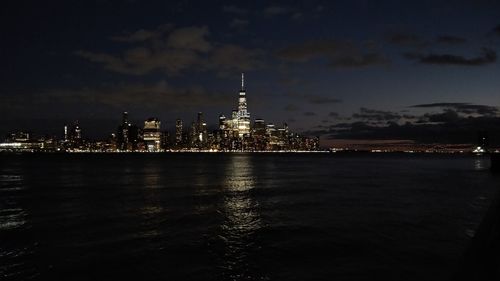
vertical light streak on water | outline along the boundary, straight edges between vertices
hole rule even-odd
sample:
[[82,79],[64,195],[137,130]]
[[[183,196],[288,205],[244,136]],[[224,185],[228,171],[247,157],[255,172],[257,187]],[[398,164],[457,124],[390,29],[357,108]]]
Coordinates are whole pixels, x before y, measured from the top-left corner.
[[23,207],[17,199],[25,189],[24,178],[19,169],[0,169],[1,176],[0,181],[0,280],[7,279],[15,279],[21,276],[36,276],[37,272],[28,261],[30,257],[34,254],[36,243],[25,244],[12,241],[14,237],[21,237],[17,234],[28,226],[28,213]]
[[488,166],[489,168],[489,159],[488,159],[484,157],[478,157],[474,159],[474,170],[479,171],[487,169]]
[[142,170],[143,180],[142,184],[143,196],[143,205],[141,208],[140,212],[143,218],[143,229],[138,237],[145,238],[150,238],[159,237],[163,234],[158,225],[158,221],[161,221],[164,213],[165,213],[165,209],[162,205],[158,196],[158,189],[165,188],[162,178],[162,170],[156,162],[146,162]]
[[250,280],[257,279],[256,274],[258,274],[250,264],[252,252],[258,247],[255,242],[254,235],[262,226],[261,218],[257,210],[258,203],[253,200],[251,194],[251,190],[255,187],[254,170],[251,158],[248,154],[233,155],[230,160],[226,168],[226,177],[224,183],[225,194],[224,203],[224,208],[225,220],[221,226],[222,230],[221,238],[224,242],[224,253],[223,278],[231,280]]

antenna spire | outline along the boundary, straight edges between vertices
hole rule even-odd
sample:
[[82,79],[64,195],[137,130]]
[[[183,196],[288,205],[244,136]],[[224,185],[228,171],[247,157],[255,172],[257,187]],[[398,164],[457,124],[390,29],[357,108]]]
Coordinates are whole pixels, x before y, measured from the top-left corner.
[[245,90],[244,83],[244,73],[241,73],[241,90],[244,91]]

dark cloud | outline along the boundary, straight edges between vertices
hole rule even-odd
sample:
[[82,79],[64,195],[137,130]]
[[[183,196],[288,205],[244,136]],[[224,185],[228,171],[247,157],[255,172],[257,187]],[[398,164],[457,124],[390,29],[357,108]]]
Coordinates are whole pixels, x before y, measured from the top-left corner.
[[416,108],[426,108],[445,107],[459,107],[464,105],[468,105],[470,103],[448,103],[445,102],[441,103],[437,103],[421,104],[413,105],[409,107]]
[[386,42],[395,45],[407,47],[422,47],[428,44],[427,42],[415,34],[406,32],[394,32],[386,35],[385,38]]
[[389,59],[379,53],[367,53],[365,54],[357,54],[336,59],[332,60],[333,61],[329,64],[334,67],[347,68],[357,68],[370,66],[375,65],[386,65],[390,63]]
[[411,106],[413,108],[420,108],[424,109],[437,108],[442,110],[438,112],[426,113],[419,116],[407,115],[400,115],[396,113],[364,108],[360,108],[360,112],[353,115],[357,122],[332,124],[327,129],[323,128],[319,130],[306,132],[312,136],[319,134],[327,138],[365,140],[410,140],[420,143],[476,143],[477,132],[488,132],[492,138],[492,143],[500,144],[500,118],[497,107],[488,106],[465,103],[430,103]]
[[308,98],[308,101],[313,104],[326,104],[339,103],[343,102],[339,99],[327,97],[317,96],[312,96]]
[[126,50],[120,55],[114,55],[106,53],[101,53],[82,50],[74,52],[75,54],[92,62],[102,64],[105,69],[123,74],[142,75],[158,70],[171,74],[176,74],[197,64],[200,60],[203,53],[206,53],[212,49],[212,45],[207,39],[209,32],[208,27],[187,27],[172,30],[169,34],[166,34],[159,48],[153,44],[144,44],[144,46],[131,48]]
[[420,104],[411,106],[409,107],[416,108],[439,108],[452,109],[459,113],[466,114],[473,114],[489,116],[496,116],[499,112],[499,108],[494,106],[483,105],[467,103],[432,103],[430,104]]
[[127,32],[111,37],[111,40],[119,42],[123,42],[134,43],[140,42],[157,39],[162,37],[165,33],[173,29],[175,25],[169,24],[165,24],[157,27],[156,29],[152,30],[140,29],[136,31],[132,32]]
[[[139,31],[131,34],[126,38],[120,38],[122,42],[140,41],[143,45],[130,48],[117,55],[83,50],[76,51],[75,54],[91,62],[101,64],[105,69],[115,72],[133,75],[144,75],[157,70],[172,75],[176,75],[188,70],[213,70],[219,73],[234,71],[246,71],[264,66],[263,54],[263,50],[250,49],[235,45],[218,43],[209,41],[210,32],[207,26],[178,28],[165,31],[157,31],[152,33],[144,31]],[[144,38],[157,38],[149,42]]]
[[438,36],[434,39],[429,39],[423,38],[415,34],[406,32],[398,32],[389,34],[385,36],[386,42],[391,44],[396,45],[403,47],[424,48],[439,44],[456,45],[466,43],[467,39],[461,37],[448,35],[444,35]]
[[406,53],[405,57],[411,60],[415,60],[420,63],[424,64],[443,65],[451,65],[474,66],[479,66],[487,64],[494,63],[497,57],[496,52],[490,49],[483,48],[481,54],[478,56],[470,58],[465,58],[467,57],[448,54],[436,54]]
[[303,94],[293,93],[289,93],[288,92],[287,97],[292,98],[298,98],[306,101],[309,103],[317,105],[326,104],[331,104],[340,103],[343,101],[342,100],[332,97],[322,96],[314,94]]
[[458,44],[462,44],[467,42],[467,39],[460,37],[443,35],[436,38],[436,42],[439,43],[454,45]]
[[368,121],[378,122],[385,121],[392,121],[401,119],[403,117],[399,114],[394,112],[377,110],[373,109],[369,109],[364,107],[359,108],[359,113],[353,113],[352,118],[365,120]]
[[331,112],[327,115],[330,117],[335,117],[333,118],[339,117],[339,114],[336,112]]
[[228,44],[217,45],[206,60],[200,62],[201,68],[208,70],[214,70],[220,73],[230,73],[248,71],[266,67],[265,58],[265,51],[260,49],[250,49],[238,45]]
[[158,32],[147,30],[142,29],[135,32],[128,34],[113,36],[111,39],[115,41],[122,42],[142,42],[159,36]]
[[450,123],[458,121],[460,118],[459,114],[454,110],[448,109],[447,109],[443,111],[445,112],[439,113],[434,113],[432,114],[428,113],[423,116],[423,120],[433,123]]
[[166,45],[171,48],[175,49],[190,50],[202,52],[207,52],[212,48],[211,43],[207,39],[210,32],[207,26],[202,26],[200,27],[194,26],[192,27],[188,27],[178,28],[172,31],[168,36],[166,40]]
[[317,115],[313,112],[304,112],[304,116],[314,116]]
[[277,56],[282,59],[294,62],[307,62],[316,59],[324,59],[328,60],[328,65],[334,68],[356,68],[377,65],[386,65],[390,63],[390,60],[380,53],[373,50],[364,51],[351,42],[334,40],[319,40],[315,41],[310,41],[300,44],[289,46],[278,51]]
[[322,40],[318,41],[310,41],[300,44],[292,45],[281,50],[277,53],[280,58],[292,61],[301,62],[305,62],[318,57],[327,56],[327,57],[336,56],[342,53],[347,53],[354,47],[351,43],[343,41],[329,40]]
[[298,111],[300,108],[297,106],[292,104],[290,104],[286,106],[284,108],[285,111]]
[[[331,125],[330,128],[340,129],[344,129],[351,128],[353,123],[336,123],[338,124]],[[359,122],[354,122],[357,123]]]
[[331,126],[326,130],[311,131],[306,133],[313,135],[322,135],[327,138],[334,139],[376,140],[412,140],[418,143],[440,143],[445,144],[452,143],[466,143],[475,144],[477,140],[477,132],[488,132],[490,139],[490,144],[495,145],[500,144],[500,133],[498,129],[500,126],[500,117],[487,117],[467,118],[452,116],[452,112],[446,114],[453,118],[445,118],[439,119],[444,122],[419,124],[408,122],[404,124],[398,124],[394,122],[390,122],[384,126],[378,126],[370,124],[366,122],[342,123]]
[[186,109],[196,107],[202,104],[205,106],[212,106],[231,105],[224,94],[208,92],[204,87],[194,85],[182,88],[173,86],[164,81],[160,81],[156,83],[122,83],[114,84],[93,88],[87,88],[75,90],[68,89],[54,90],[47,91],[42,95],[52,100],[70,104],[89,103],[102,104],[120,108],[136,105],[139,105],[150,108],[166,108],[175,109],[182,108]]

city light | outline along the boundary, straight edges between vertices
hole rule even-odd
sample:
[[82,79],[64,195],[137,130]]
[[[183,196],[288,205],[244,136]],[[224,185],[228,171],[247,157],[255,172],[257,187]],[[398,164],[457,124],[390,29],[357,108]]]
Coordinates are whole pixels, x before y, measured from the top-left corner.
[[237,109],[233,109],[230,119],[221,114],[219,118],[218,128],[213,131],[208,131],[208,125],[204,118],[203,112],[198,112],[196,120],[186,131],[184,127],[184,121],[176,118],[174,135],[161,130],[161,121],[154,117],[146,119],[143,126],[138,126],[129,122],[129,112],[123,112],[122,121],[116,132],[111,134],[109,140],[94,141],[85,139],[78,121],[63,127],[64,134],[62,140],[51,138],[33,138],[30,134],[23,132],[15,133],[8,137],[7,141],[0,144],[1,151],[46,152],[175,152],[310,152],[321,151],[318,137],[306,137],[290,131],[286,123],[279,127],[271,123],[267,123],[262,119],[255,119],[253,125],[248,108],[244,74],[241,73],[241,87],[238,93],[238,100]]

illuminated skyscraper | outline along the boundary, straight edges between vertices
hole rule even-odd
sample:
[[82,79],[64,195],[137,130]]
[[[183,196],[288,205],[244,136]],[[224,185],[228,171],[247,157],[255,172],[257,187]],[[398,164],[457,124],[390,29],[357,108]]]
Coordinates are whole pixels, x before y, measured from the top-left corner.
[[250,114],[247,110],[247,103],[245,86],[244,79],[244,73],[242,73],[241,76],[241,89],[239,93],[238,107],[236,124],[238,132],[238,136],[241,138],[246,135],[250,134]]
[[146,145],[147,150],[151,152],[156,152],[160,151],[161,146],[161,142],[160,121],[156,118],[148,118],[144,123],[143,138]]
[[183,139],[183,124],[181,119],[176,119],[176,131],[175,140],[175,144],[178,145],[182,144]]
[[126,111],[122,113],[122,124],[127,124],[129,123],[128,118],[128,111],[127,113]]
[[195,147],[197,144],[198,135],[197,134],[197,127],[196,122],[192,122],[191,125],[189,133],[189,142],[191,147]]
[[122,124],[118,127],[117,136],[117,149],[124,151],[132,151],[136,149],[137,144],[139,136],[139,130],[136,126],[131,124],[128,117],[128,112],[122,112]]
[[207,125],[204,121],[202,112],[198,112],[197,120],[196,125],[196,135],[198,146],[200,146],[204,145],[207,141]]
[[81,128],[79,126],[78,121],[77,121],[74,126],[74,140],[79,143],[80,141],[81,143],[82,135]]
[[250,137],[250,113],[248,112],[246,94],[245,84],[244,77],[244,72],[241,75],[241,88],[239,92],[238,101],[238,105],[237,109],[232,109],[231,119],[227,119],[224,115],[219,115],[219,124],[220,136],[223,138],[242,138],[246,136]]
[[203,114],[202,112],[198,112],[197,117],[196,127],[197,133],[198,134],[202,133],[203,127]]
[[66,124],[64,127],[64,142],[68,142],[69,139],[68,138],[69,134],[68,136],[68,127]]
[[254,123],[253,134],[253,135],[260,136],[265,136],[266,132],[266,125],[264,120],[262,119],[255,119]]
[[226,118],[225,116],[221,114],[220,116],[219,114],[219,129],[221,130],[225,130],[226,128]]
[[73,124],[64,126],[64,139],[65,147],[68,148],[79,148],[83,143],[82,134],[82,130],[80,126],[78,121],[75,121]]
[[[129,130],[130,124],[128,120],[128,112],[123,112],[122,119],[122,124],[121,131],[123,139],[123,143],[128,144],[129,140]],[[126,150],[126,147],[125,148]]]

